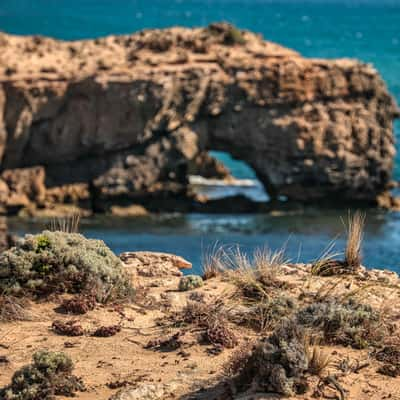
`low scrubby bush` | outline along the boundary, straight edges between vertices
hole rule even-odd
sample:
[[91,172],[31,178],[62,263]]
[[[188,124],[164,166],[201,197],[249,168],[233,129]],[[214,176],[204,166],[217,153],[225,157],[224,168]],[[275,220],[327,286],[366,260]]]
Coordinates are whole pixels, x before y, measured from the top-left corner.
[[325,341],[331,343],[349,345],[355,348],[363,348],[378,343],[384,333],[379,312],[373,309],[371,306],[358,303],[351,300],[344,303],[339,303],[335,301],[320,302],[311,304],[298,312],[297,317],[298,323],[304,326],[320,330]]
[[60,307],[60,310],[68,314],[82,315],[94,309],[96,305],[96,300],[95,296],[88,294],[85,295],[81,294],[69,299],[64,299]]
[[250,307],[249,312],[242,315],[242,323],[256,330],[261,331],[273,329],[280,320],[285,317],[289,317],[296,309],[296,304],[291,298],[284,296],[277,296],[270,298],[266,298],[256,303]]
[[14,296],[0,295],[0,322],[7,322],[18,321],[31,320],[32,316],[28,309],[28,302],[24,299],[18,298]]
[[10,385],[0,390],[0,398],[6,400],[48,400],[53,399],[55,395],[73,396],[76,391],[84,390],[84,386],[80,379],[72,375],[73,365],[72,361],[68,356],[60,352],[40,351],[33,354],[33,363],[23,367],[14,374]]
[[307,353],[305,345],[305,334],[303,329],[293,319],[285,319],[282,322],[269,337],[261,340],[255,345],[251,353],[245,352],[241,352],[240,357],[240,363],[236,362],[230,363],[239,370],[238,372],[231,368],[232,372],[237,372],[235,379],[236,386],[240,391],[246,390],[250,387],[257,391],[269,392],[273,392],[288,396],[306,392],[307,386],[306,376],[309,368]]
[[73,233],[43,231],[43,233],[36,235],[27,235],[14,246],[0,255],[0,291],[12,295],[17,295],[29,294],[33,296],[40,296],[55,293],[82,293],[89,292],[96,296],[97,301],[104,302],[108,300],[131,296],[133,290],[128,277],[119,258],[107,247],[103,241],[88,239],[79,234]]
[[175,317],[175,322],[178,326],[182,326],[190,324],[195,325],[205,341],[209,343],[227,348],[232,348],[237,345],[238,341],[234,332],[230,327],[227,319],[224,314],[222,301],[217,300],[212,303],[206,303],[195,301],[190,301],[182,311],[182,312]]
[[179,284],[179,290],[182,291],[187,291],[195,289],[200,287],[203,286],[203,280],[201,276],[197,275],[188,275],[181,278]]
[[66,321],[55,320],[52,324],[51,328],[53,332],[54,332],[59,335],[70,336],[81,336],[85,334],[85,331],[79,323],[79,322],[74,320]]

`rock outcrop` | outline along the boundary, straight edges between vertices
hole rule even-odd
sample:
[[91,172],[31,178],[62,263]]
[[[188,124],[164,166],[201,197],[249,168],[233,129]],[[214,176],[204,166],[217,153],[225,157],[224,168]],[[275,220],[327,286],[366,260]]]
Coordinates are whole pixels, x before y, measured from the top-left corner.
[[388,189],[395,151],[392,124],[398,110],[383,81],[373,66],[353,60],[324,60],[304,58],[296,52],[266,41],[252,33],[238,30],[227,24],[215,24],[206,28],[192,29],[177,28],[144,31],[133,35],[113,36],[93,40],[66,42],[43,37],[22,37],[0,34],[0,153],[1,161],[0,200],[5,214],[33,204],[42,209],[58,204],[71,204],[95,211],[106,211],[113,205],[143,204],[155,209],[175,208],[179,201],[190,209],[193,199],[188,188],[188,174],[205,171],[208,176],[225,174],[207,155],[209,149],[225,151],[250,164],[272,197],[283,195],[293,200],[318,201],[334,196],[335,201],[361,201],[372,203]]

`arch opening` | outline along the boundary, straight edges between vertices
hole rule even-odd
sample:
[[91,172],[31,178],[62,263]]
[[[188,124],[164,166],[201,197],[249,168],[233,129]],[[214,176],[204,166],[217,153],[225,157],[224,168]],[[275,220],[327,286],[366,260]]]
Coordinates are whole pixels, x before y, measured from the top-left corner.
[[227,171],[227,176],[205,176],[200,171],[196,171],[196,174],[190,173],[189,180],[191,187],[195,190],[196,194],[205,196],[210,200],[218,200],[231,197],[242,196],[254,202],[263,203],[270,201],[271,197],[267,192],[263,184],[258,178],[253,168],[244,161],[235,159],[227,152],[211,150],[207,154],[214,159]]

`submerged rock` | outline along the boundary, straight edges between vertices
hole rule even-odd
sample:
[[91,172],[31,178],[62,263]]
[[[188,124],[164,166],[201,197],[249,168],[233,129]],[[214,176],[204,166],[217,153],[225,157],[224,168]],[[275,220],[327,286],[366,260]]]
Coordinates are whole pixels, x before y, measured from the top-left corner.
[[371,65],[348,59],[336,60],[306,59],[296,52],[263,40],[253,33],[239,30],[227,24],[214,24],[208,27],[192,29],[180,28],[142,31],[136,34],[73,42],[58,41],[50,38],[24,37],[1,34],[0,105],[1,168],[5,170],[0,177],[1,205],[4,213],[14,213],[25,207],[49,207],[56,202],[73,203],[96,212],[109,211],[112,206],[144,205],[147,210],[191,210],[193,198],[188,188],[188,173],[220,177],[228,173],[206,155],[209,149],[225,151],[246,162],[252,167],[272,198],[284,195],[290,200],[319,201],[335,197],[335,202],[360,201],[376,204],[378,198],[389,188],[395,150],[391,123],[399,114],[395,103],[378,73]]

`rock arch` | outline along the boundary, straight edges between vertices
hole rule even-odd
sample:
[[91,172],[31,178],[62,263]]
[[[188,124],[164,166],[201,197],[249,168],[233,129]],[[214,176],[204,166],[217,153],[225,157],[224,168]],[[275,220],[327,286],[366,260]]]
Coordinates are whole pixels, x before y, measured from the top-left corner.
[[[41,165],[46,170],[45,191],[66,187],[73,192],[71,185],[84,185],[86,197],[96,196],[112,204],[123,199],[134,201],[165,193],[187,199],[187,173],[209,149],[224,151],[249,164],[272,196],[284,195],[293,200],[320,201],[334,196],[335,200],[372,202],[389,187],[395,151],[392,121],[398,114],[397,107],[380,76],[371,66],[352,60],[322,60],[306,59],[293,51],[263,40],[250,32],[234,30],[230,25],[221,24],[202,29],[175,28],[162,31],[145,31],[138,34],[71,43],[45,38],[19,37],[2,34],[1,42],[5,63],[0,68],[0,127],[2,171]],[[9,173],[1,185],[5,191],[14,191]],[[33,202],[37,198],[26,183],[25,193]],[[66,193],[57,191],[58,201],[64,201]]]

